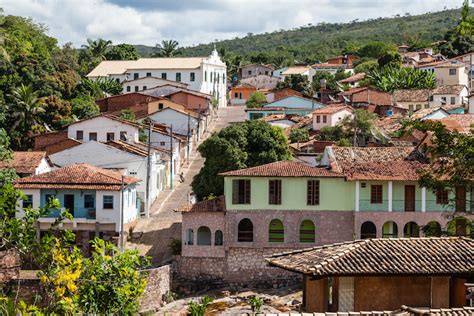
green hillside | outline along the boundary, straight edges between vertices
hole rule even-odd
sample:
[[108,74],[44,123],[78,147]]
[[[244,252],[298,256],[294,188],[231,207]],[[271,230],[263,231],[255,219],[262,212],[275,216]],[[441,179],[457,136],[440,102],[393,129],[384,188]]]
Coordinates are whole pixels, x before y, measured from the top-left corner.
[[[447,30],[456,25],[460,15],[460,10],[447,10],[443,11],[413,16],[408,15],[392,18],[381,18],[364,21],[353,21],[349,23],[320,23],[314,26],[310,25],[291,30],[284,30],[254,35],[250,34],[242,38],[237,38],[216,42],[218,49],[225,48],[226,51],[241,55],[255,55],[259,53],[272,54],[287,54],[299,61],[323,59],[334,54],[340,54],[344,48],[352,46],[360,46],[368,42],[377,40],[397,44],[409,42],[429,43],[441,40]],[[212,49],[213,44],[203,44],[193,47],[182,48],[183,56],[206,56]],[[144,56],[148,56],[154,48],[146,46],[140,45],[136,49]]]

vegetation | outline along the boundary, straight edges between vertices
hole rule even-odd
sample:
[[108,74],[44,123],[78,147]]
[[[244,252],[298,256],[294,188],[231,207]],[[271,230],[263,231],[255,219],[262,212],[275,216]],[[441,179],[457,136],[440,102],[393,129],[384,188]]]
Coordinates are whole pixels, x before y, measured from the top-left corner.
[[177,41],[173,40],[163,40],[161,44],[156,44],[156,51],[153,55],[153,57],[174,57],[180,54],[180,52],[178,49],[179,44]]
[[199,303],[192,301],[188,303],[189,310],[188,315],[193,316],[204,316],[209,305],[212,303],[213,299],[206,295],[201,298]]
[[307,129],[303,128],[299,128],[297,129],[292,129],[290,132],[289,138],[291,143],[298,143],[305,142],[309,141],[309,133]]
[[205,160],[204,165],[192,181],[192,188],[200,201],[212,194],[218,196],[223,194],[224,184],[224,180],[222,176],[218,176],[219,173],[234,170],[252,167],[272,162],[291,159],[291,155],[289,149],[286,138],[281,128],[272,126],[264,121],[256,120],[233,124],[215,133],[203,142],[197,149]]
[[260,313],[263,302],[262,298],[255,296],[252,297],[247,300],[250,305],[253,313]]
[[380,69],[375,69],[367,74],[368,82],[372,85],[381,90],[387,92],[391,92],[397,89],[431,89],[436,87],[436,79],[433,73],[413,68],[401,67],[394,66],[391,62],[388,65]]
[[247,99],[246,104],[247,108],[261,108],[265,103],[266,105],[267,101],[266,96],[262,93],[258,91],[254,93]]
[[461,11],[461,18],[456,27],[453,28],[446,32],[444,38],[444,42],[440,46],[440,52],[445,55],[449,57],[453,57],[459,55],[465,54],[474,50],[474,17],[470,13],[469,3],[468,0],[464,0],[463,5]]

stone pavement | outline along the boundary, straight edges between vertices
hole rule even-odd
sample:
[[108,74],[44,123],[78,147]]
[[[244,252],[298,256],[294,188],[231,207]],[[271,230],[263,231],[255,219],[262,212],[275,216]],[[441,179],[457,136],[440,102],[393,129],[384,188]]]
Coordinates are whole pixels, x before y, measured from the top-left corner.
[[[147,219],[145,218],[139,219],[133,231],[134,238],[126,244],[126,248],[131,249],[138,249],[141,255],[146,255],[151,257],[154,267],[171,259],[171,254],[167,246],[172,238],[181,239],[181,214],[173,210],[188,204],[188,197],[192,190],[190,186],[193,178],[199,171],[203,165],[204,160],[196,150],[199,143],[191,155],[190,160],[182,166],[185,181],[181,184],[177,179],[173,183],[173,189],[161,192],[157,199],[153,204],[150,211],[151,216]],[[243,107],[219,108],[217,119],[211,123],[209,130],[202,139],[209,137],[213,131],[217,131],[231,123],[245,120],[245,113]]]

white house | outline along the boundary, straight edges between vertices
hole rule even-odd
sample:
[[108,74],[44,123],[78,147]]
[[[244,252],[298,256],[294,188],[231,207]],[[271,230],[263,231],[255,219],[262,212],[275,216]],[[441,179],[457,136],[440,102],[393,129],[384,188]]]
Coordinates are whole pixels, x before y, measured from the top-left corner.
[[445,105],[462,105],[466,104],[469,93],[467,86],[461,85],[451,85],[447,86],[439,86],[431,92],[432,96],[432,100],[430,100],[430,107],[437,107]]
[[450,60],[443,63],[437,64],[434,68],[434,74],[436,78],[438,85],[463,85],[469,87],[468,65],[462,62],[455,60]]
[[50,209],[50,214],[38,220],[40,231],[47,230],[62,211],[67,210],[74,216],[72,220],[66,219],[61,224],[59,228],[73,230],[76,234],[76,238],[82,247],[87,249],[90,240],[97,236],[108,240],[112,240],[121,233],[127,231],[127,227],[135,221],[139,215],[137,205],[136,184],[140,181],[136,178],[124,176],[119,172],[104,169],[85,164],[74,164],[52,171],[15,180],[14,186],[25,194],[26,199],[19,201],[17,216],[21,217],[25,208],[44,208],[52,198],[59,200],[61,209]]
[[170,58],[142,58],[133,61],[129,60],[125,61],[103,61],[86,76],[93,80],[102,77],[106,77],[113,78],[120,82],[130,80],[134,80],[145,77],[155,77],[185,83],[189,85],[189,89],[213,95],[218,101],[219,106],[226,106],[226,94],[227,90],[226,69],[226,64],[221,60],[216,49],[207,57],[192,57]]
[[307,65],[303,66],[294,66],[288,67],[285,71],[281,72],[280,77],[281,75],[281,81],[283,81],[288,77],[292,75],[299,75],[306,76],[309,82],[312,82],[313,77],[316,72],[311,66]]
[[[200,127],[199,135],[200,133],[201,135],[205,127],[201,121],[201,127],[198,120],[200,116],[196,113],[191,111],[185,111],[175,108],[167,107],[169,108],[164,108],[157,111],[148,115],[147,117],[155,122],[168,125],[166,126],[173,126],[173,131],[179,134],[184,135],[190,135],[190,138],[198,133],[198,128]],[[145,118],[140,119],[144,120]]]
[[[119,141],[113,141],[106,144],[92,141],[52,154],[50,158],[55,165],[62,167],[73,164],[81,163],[85,163],[106,169],[117,169],[124,170],[125,174],[129,176],[135,177],[141,180],[137,187],[138,202],[137,204],[143,211],[146,204],[147,171],[148,153],[145,147],[126,143]],[[164,160],[157,151],[151,151],[150,164],[149,205],[155,200],[159,193],[165,189],[167,184],[167,165]]]
[[331,105],[315,110],[312,115],[313,121],[313,130],[319,130],[324,127],[333,127],[340,123],[343,119],[349,116],[352,116],[353,111],[350,107],[343,105]]
[[53,165],[46,152],[44,151],[15,151],[11,160],[4,160],[0,161],[0,170],[5,168],[9,168],[14,169],[18,176],[22,177],[39,174],[51,171],[53,169]]
[[123,93],[132,92],[137,92],[164,85],[171,84],[177,87],[185,88],[189,85],[183,82],[178,82],[150,76],[145,77],[140,78],[133,80],[127,80],[122,82]]
[[243,84],[251,86],[257,89],[257,90],[261,89],[265,89],[270,90],[275,89],[278,83],[281,81],[280,78],[271,76],[269,75],[260,74],[254,76],[246,77],[240,80],[240,83]]

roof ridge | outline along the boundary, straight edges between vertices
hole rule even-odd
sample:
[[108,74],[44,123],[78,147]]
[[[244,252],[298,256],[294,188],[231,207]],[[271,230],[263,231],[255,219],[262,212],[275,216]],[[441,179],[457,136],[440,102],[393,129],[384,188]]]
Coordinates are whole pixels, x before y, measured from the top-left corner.
[[[350,244],[352,245],[348,248],[341,251],[343,252],[334,255],[324,260],[321,264],[322,267],[325,266],[332,264],[346,256],[350,253],[357,249],[361,248],[360,247],[368,245],[371,241],[371,239],[360,239],[358,240],[345,242],[340,244],[341,245],[335,244],[331,244],[332,248],[334,246],[338,246],[343,245]],[[318,273],[320,272],[320,268],[316,269]]]

